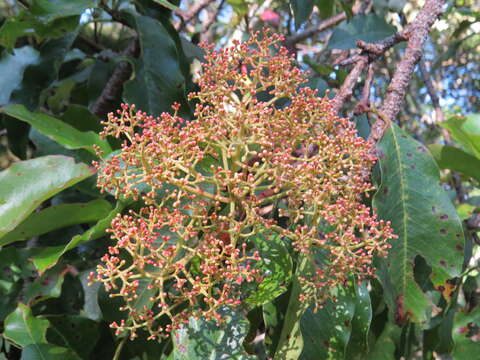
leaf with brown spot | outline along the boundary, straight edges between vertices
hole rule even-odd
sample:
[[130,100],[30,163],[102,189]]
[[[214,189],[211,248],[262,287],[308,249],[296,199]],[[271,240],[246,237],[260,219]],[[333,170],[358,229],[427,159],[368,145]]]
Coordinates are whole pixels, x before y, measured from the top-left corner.
[[[438,167],[430,153],[420,144],[397,126],[393,124],[378,144],[386,157],[379,159],[380,169],[389,168],[388,172],[382,172],[381,184],[373,199],[373,207],[377,208],[379,217],[387,221],[391,221],[392,227],[399,238],[391,241],[392,247],[385,265],[386,276],[382,278],[387,303],[391,309],[396,309],[401,322],[411,313],[411,321],[417,322],[426,321],[426,313],[430,305],[430,301],[414,280],[413,267],[415,257],[419,255],[432,267],[431,279],[434,286],[445,285],[446,281],[460,274],[463,260],[456,249],[464,244],[464,236],[457,237],[456,234],[463,234],[462,225],[455,208],[447,194],[439,184],[440,180]],[[398,297],[402,295],[402,307],[398,307]],[[386,280],[391,284],[391,291],[387,288]],[[388,192],[383,191],[388,187]]]

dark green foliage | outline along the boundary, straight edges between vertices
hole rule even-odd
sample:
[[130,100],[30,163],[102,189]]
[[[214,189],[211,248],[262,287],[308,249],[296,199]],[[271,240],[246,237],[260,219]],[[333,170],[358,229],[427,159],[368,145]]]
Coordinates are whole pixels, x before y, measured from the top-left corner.
[[[99,136],[106,112],[116,111],[121,102],[134,103],[138,109],[154,116],[171,111],[172,103],[181,103],[180,116],[192,121],[195,105],[186,96],[197,89],[195,79],[204,54],[197,39],[212,39],[219,48],[234,38],[245,39],[255,30],[266,25],[284,34],[301,68],[309,69],[307,85],[318,90],[318,96],[335,96],[352,68],[341,66],[335,57],[357,47],[357,41],[377,42],[396,33],[424,2],[396,0],[375,0],[364,15],[349,0],[214,1],[188,20],[189,11],[203,1],[139,0],[12,0],[0,2],[0,359],[51,360],[114,360],[321,359],[385,360],[418,358],[467,360],[479,358],[480,341],[479,274],[480,189],[480,133],[478,61],[479,36],[474,31],[480,20],[479,10],[468,1],[450,2],[443,20],[449,26],[432,30],[423,59],[432,73],[447,120],[442,123],[425,122],[436,106],[419,73],[415,72],[402,112],[377,144],[379,162],[373,172],[377,187],[364,202],[376,209],[379,218],[390,222],[398,239],[392,240],[389,256],[378,260],[375,279],[353,278],[331,292],[336,296],[316,311],[299,297],[303,288],[299,279],[312,273],[305,255],[297,253],[281,235],[268,238],[260,231],[251,237],[261,258],[265,281],[253,292],[247,283],[243,305],[233,310],[225,308],[223,322],[191,317],[167,338],[151,341],[141,328],[135,340],[115,335],[109,324],[127,318],[120,297],[111,298],[99,284],[88,285],[88,276],[112,243],[107,230],[115,217],[143,205],[132,199],[115,200],[111,193],[99,193],[93,161],[98,161],[97,148],[105,159],[118,153],[123,139],[105,140]],[[370,84],[372,107],[380,102],[403,51],[401,44],[386,54],[379,77]],[[289,35],[311,29],[344,12],[337,24],[304,40],[303,47],[289,41]],[[135,309],[152,308],[152,279],[142,278]],[[369,113],[351,115],[361,137],[368,138],[373,120]],[[219,163],[214,159],[196,166],[207,173]],[[354,100],[362,97],[360,85],[353,93]],[[355,100],[343,112],[350,116]],[[140,191],[150,190],[145,183],[138,185]],[[211,184],[204,184],[204,191],[212,193]]]

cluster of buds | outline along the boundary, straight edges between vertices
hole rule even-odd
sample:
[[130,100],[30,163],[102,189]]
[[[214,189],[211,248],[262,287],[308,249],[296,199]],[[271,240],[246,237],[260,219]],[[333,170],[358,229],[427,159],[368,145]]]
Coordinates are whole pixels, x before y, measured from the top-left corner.
[[300,279],[308,290],[302,297],[319,305],[330,296],[331,288],[343,284],[352,274],[359,279],[372,275],[372,256],[386,254],[389,239],[394,237],[389,224],[379,221],[362,202],[372,188],[368,180],[374,161],[373,144],[358,137],[353,123],[336,115],[331,99],[317,97],[316,91],[302,85],[306,80],[285,48],[279,46],[282,37],[270,34],[262,38],[257,34],[252,40],[217,51],[207,46],[198,92],[188,95],[196,102],[195,121],[186,121],[178,116],[179,105],[173,105],[173,114],[163,113],[158,119],[125,104],[116,116],[110,113],[102,135],[124,139],[121,151],[98,164],[98,186],[118,196],[142,199],[145,205],[140,211],[116,217],[110,230],[114,243],[90,279],[103,282],[112,295],[122,297],[126,304],[122,309],[128,311],[128,321],[113,325],[118,332],[127,331],[134,337],[137,328],[146,327],[153,338],[166,334],[193,316],[221,321],[221,309],[226,306],[237,307],[265,278],[255,240],[261,232],[266,237],[279,236],[292,244],[294,251],[308,259],[311,271]]

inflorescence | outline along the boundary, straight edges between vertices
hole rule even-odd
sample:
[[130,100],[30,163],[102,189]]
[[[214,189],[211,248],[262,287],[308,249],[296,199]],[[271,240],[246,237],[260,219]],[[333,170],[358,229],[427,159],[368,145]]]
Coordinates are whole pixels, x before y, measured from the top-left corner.
[[125,104],[116,116],[110,113],[102,135],[124,139],[121,151],[97,163],[99,188],[118,197],[142,199],[145,205],[140,211],[118,216],[113,220],[110,231],[114,242],[90,280],[103,282],[112,297],[121,297],[126,304],[121,310],[128,311],[128,320],[111,324],[120,333],[127,330],[134,339],[138,328],[146,328],[153,339],[168,333],[193,316],[222,321],[221,310],[224,306],[237,307],[264,279],[256,239],[277,236],[292,245],[293,251],[307,257],[311,271],[300,278],[303,287],[309,289],[301,299],[319,305],[331,296],[331,289],[345,283],[353,274],[358,280],[372,275],[372,256],[387,254],[388,240],[394,237],[389,224],[380,221],[362,201],[372,189],[369,179],[371,169],[376,159],[372,152],[373,144],[359,137],[352,122],[335,114],[331,99],[318,97],[315,90],[302,86],[306,81],[285,48],[278,45],[282,37],[271,34],[260,39],[258,35],[251,40],[217,51],[207,46],[198,92],[189,94],[190,99],[196,101],[195,120],[187,121],[178,116],[179,104],[173,106],[173,114],[165,113],[156,118]]

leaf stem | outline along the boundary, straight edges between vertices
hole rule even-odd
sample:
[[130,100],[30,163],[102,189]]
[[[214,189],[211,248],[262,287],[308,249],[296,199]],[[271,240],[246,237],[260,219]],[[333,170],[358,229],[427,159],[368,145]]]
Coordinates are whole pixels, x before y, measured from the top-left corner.
[[115,351],[114,358],[113,356],[112,360],[118,360],[120,357],[121,352],[126,341],[128,337],[126,335],[120,342],[117,346]]

